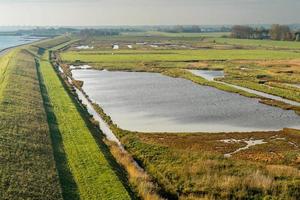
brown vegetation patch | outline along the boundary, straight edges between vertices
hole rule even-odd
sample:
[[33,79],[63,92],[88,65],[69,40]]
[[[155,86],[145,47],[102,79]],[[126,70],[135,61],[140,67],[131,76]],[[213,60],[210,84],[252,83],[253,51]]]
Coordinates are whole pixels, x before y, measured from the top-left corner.
[[[299,130],[285,129],[281,131],[265,132],[235,133],[225,133],[209,134],[205,133],[195,134],[139,134],[139,138],[144,142],[150,144],[156,144],[177,149],[200,152],[209,152],[221,154],[231,153],[238,149],[246,146],[246,144],[243,140],[262,140],[267,143],[253,146],[248,149],[239,152],[233,155],[233,158],[256,161],[275,164],[288,164],[295,165],[300,154],[300,134]],[[232,139],[239,140],[239,142],[226,143],[221,140]]]

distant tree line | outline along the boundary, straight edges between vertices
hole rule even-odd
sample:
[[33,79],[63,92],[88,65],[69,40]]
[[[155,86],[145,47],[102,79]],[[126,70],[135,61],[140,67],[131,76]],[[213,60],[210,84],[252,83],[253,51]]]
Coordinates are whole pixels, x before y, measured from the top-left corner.
[[300,41],[300,32],[294,31],[291,30],[289,26],[285,25],[273,24],[270,29],[263,28],[263,27],[259,28],[255,28],[248,26],[237,25],[232,27],[231,33],[231,37],[235,38],[246,39],[266,39],[279,40],[294,41],[292,40]]
[[156,30],[161,32],[178,33],[193,33],[210,32],[230,32],[230,28],[226,27],[213,27],[209,28],[205,27],[206,28],[196,25],[179,25],[175,26],[163,26],[156,28]]
[[202,32],[200,26],[195,26],[197,25],[191,26],[185,26],[177,25],[179,26],[165,27],[159,27],[157,30],[161,32],[178,33],[198,33]]
[[40,28],[38,27],[33,29],[27,30],[19,30],[14,34],[19,35],[26,35],[42,37],[52,37],[60,35],[67,33],[73,33],[77,32],[77,30],[72,28]]
[[84,29],[79,32],[79,33],[82,37],[93,36],[111,36],[118,35],[120,34],[120,30],[114,29]]

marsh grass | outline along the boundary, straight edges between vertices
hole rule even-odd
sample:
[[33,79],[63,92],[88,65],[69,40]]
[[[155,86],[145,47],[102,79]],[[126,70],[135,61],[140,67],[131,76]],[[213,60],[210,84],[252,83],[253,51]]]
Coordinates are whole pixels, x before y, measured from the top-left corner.
[[[211,199],[244,199],[261,198],[269,196],[272,197],[279,197],[285,199],[297,199],[300,193],[299,189],[300,179],[298,168],[282,165],[268,165],[263,163],[257,162],[244,161],[235,159],[226,159],[219,154],[199,149],[191,149],[188,147],[184,149],[175,148],[171,146],[161,145],[160,141],[163,136],[158,136],[155,142],[146,142],[139,138],[139,135],[127,135],[122,140],[127,150],[132,153],[135,158],[142,163],[146,169],[168,193],[175,195],[180,199],[191,199],[191,195],[194,196],[194,199],[208,197]],[[289,173],[282,172],[289,169]]]
[[164,198],[161,198],[159,194],[159,190],[158,186],[154,183],[150,176],[141,168],[137,165],[131,156],[126,152],[120,149],[120,147],[116,144],[112,142],[106,141],[106,143],[109,147],[112,154],[120,164],[121,165],[125,168],[127,172],[129,177],[129,182],[137,189],[135,189],[141,198],[145,200],[161,200]]

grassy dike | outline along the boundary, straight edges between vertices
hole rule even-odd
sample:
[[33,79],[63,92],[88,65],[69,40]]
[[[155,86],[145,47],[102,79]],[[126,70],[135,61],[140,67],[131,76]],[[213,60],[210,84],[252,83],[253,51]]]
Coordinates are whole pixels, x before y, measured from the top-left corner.
[[[66,162],[73,177],[79,193],[80,199],[103,199],[122,200],[131,199],[131,196],[117,174],[116,169],[112,165],[110,159],[114,159],[112,157],[108,158],[108,153],[103,146],[105,144],[97,143],[94,138],[89,127],[84,119],[80,110],[66,90],[49,61],[48,56],[48,52],[46,52],[40,61],[40,74],[42,83],[46,85],[45,86],[55,118],[51,123],[57,125],[66,157]],[[65,199],[69,199],[66,196]]]
[[49,129],[44,108],[38,80],[34,57],[23,49],[19,48],[11,50],[0,58],[0,199],[21,199],[56,200],[62,199],[60,184],[55,164],[52,147]]

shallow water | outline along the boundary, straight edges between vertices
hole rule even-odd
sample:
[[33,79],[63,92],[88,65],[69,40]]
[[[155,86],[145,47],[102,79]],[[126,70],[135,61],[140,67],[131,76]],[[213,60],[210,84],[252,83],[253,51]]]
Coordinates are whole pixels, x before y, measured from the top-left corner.
[[[217,81],[215,81],[232,87],[233,87],[250,93],[267,98],[284,102],[295,106],[300,106],[300,103],[298,102],[282,98],[282,97],[277,96],[269,94],[251,89],[235,85],[223,82]],[[223,77],[224,77],[224,73],[223,71],[209,70],[187,70],[194,74],[198,76],[200,76],[210,81],[214,81],[214,78]]]
[[82,46],[78,46],[75,48],[81,50],[94,49],[93,45],[92,47],[91,47],[87,45],[80,45]]
[[77,65],[79,66],[70,65],[70,69],[72,70],[77,69],[91,69],[92,67],[88,65]]
[[116,142],[119,145],[121,145],[120,141],[117,138],[113,133],[109,127],[109,126],[96,111],[88,100],[81,91],[76,88],[75,89],[79,99],[81,100],[84,105],[86,105],[87,111],[92,115],[95,120],[99,122],[99,126],[101,130],[106,136],[108,140]]
[[224,77],[224,71],[220,70],[187,70],[194,74],[198,76],[200,76],[210,81],[212,81],[216,78],[219,78]]
[[246,144],[246,146],[239,148],[233,152],[225,154],[223,155],[226,157],[231,157],[232,155],[241,151],[249,149],[250,147],[258,145],[268,143],[263,141],[265,140],[261,139],[256,139],[258,140],[252,139],[247,140],[245,139],[241,140],[231,139],[227,139],[225,140],[221,140],[222,142],[227,143],[234,143],[245,142]]
[[244,97],[239,95],[218,90],[211,87],[202,86],[195,84],[190,81],[178,78],[176,79],[154,73],[126,72],[113,72],[93,70],[73,70],[72,72],[75,79],[84,81],[83,89],[89,96],[91,100],[99,104],[118,126],[121,128],[133,131],[152,132],[220,132],[243,131],[274,130],[278,130],[285,127],[300,128],[300,117],[292,111],[288,111],[258,103],[258,100]]

